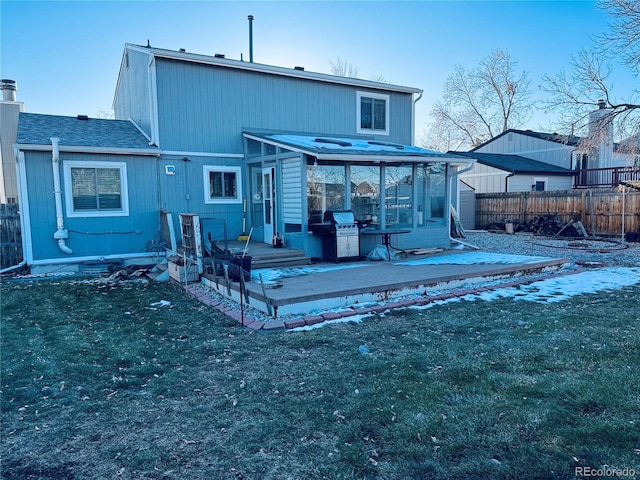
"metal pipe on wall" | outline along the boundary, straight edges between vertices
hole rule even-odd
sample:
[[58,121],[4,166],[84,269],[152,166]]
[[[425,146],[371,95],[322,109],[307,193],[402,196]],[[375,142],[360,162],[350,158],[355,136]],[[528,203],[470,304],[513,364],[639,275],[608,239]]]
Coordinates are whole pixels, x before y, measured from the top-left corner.
[[54,239],[57,240],[59,248],[66,254],[72,254],[73,252],[66,244],[66,239],[68,239],[68,231],[64,229],[64,221],[62,203],[62,197],[59,166],[59,137],[51,137],[52,147],[52,163],[54,190],[56,217],[57,230],[54,234]]

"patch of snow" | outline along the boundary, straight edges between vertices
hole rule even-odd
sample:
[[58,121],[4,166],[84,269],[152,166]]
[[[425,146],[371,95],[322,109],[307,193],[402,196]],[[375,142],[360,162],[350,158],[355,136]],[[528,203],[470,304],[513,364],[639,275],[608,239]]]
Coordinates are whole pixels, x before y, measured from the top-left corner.
[[170,306],[171,304],[171,302],[164,300],[160,300],[160,301],[150,304],[150,306],[155,307],[163,307]]
[[[605,291],[617,290],[640,283],[640,268],[632,268],[619,267],[587,271],[575,274],[547,279],[535,282],[528,285],[523,285],[519,288],[504,289],[493,292],[503,297],[511,297],[515,300],[522,300],[543,303],[554,303],[569,299],[574,296]],[[491,292],[485,292],[479,296],[484,299],[484,295]]]
[[486,264],[528,264],[538,262],[544,260],[554,260],[550,257],[545,257],[524,255],[504,254],[481,252],[470,252],[459,254],[439,256],[394,263],[397,265],[442,265],[446,264],[459,265]]
[[[375,142],[369,139],[351,138],[335,138],[328,136],[314,136],[273,134],[269,137],[274,140],[308,149],[324,149],[339,150],[348,153],[352,153],[367,152],[372,154],[405,152],[413,154],[430,155],[443,155],[442,153],[414,146],[402,145],[400,150],[393,144],[387,144],[384,142]],[[315,142],[316,138],[335,141],[337,143]]]
[[329,325],[340,323],[346,323],[350,322],[357,323],[361,323],[364,318],[372,314],[366,314],[364,315],[359,315],[331,320],[316,324],[312,325],[298,327],[285,330],[288,332],[300,332],[309,331]]
[[413,309],[427,309],[433,306],[460,300],[474,301],[479,300],[490,301],[500,298],[509,298],[540,303],[554,303],[566,300],[574,296],[605,291],[617,290],[640,283],[640,267],[616,267],[587,271],[575,274],[545,279],[522,285],[518,287],[508,287],[430,303],[426,305],[409,307]]

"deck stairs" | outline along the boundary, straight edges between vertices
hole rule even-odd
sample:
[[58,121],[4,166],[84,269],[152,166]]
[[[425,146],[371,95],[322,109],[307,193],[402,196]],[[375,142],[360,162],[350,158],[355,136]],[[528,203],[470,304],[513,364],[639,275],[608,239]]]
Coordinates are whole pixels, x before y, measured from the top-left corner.
[[[311,258],[305,256],[304,251],[290,248],[276,248],[267,244],[256,242],[250,242],[245,253],[252,257],[251,269],[273,268],[306,265],[311,264]],[[235,242],[229,242],[228,248],[232,252],[236,252],[242,254],[246,245],[244,242]]]
[[[244,254],[252,257],[251,264],[251,269],[254,270],[268,268],[284,268],[288,267],[308,265],[312,263],[312,259],[304,255],[304,251],[290,248],[275,248],[269,245],[260,243],[251,243],[247,246],[244,242],[229,241],[227,247],[232,254],[240,255]],[[147,273],[147,277],[154,280],[167,280],[169,277],[168,267],[167,263],[160,263]],[[205,264],[210,263],[210,259],[205,258]]]

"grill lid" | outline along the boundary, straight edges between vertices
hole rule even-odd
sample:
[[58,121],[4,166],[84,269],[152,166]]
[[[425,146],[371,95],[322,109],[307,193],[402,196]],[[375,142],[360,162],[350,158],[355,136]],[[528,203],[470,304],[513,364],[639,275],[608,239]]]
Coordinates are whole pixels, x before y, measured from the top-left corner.
[[324,222],[330,222],[336,224],[351,224],[355,223],[355,216],[353,211],[349,210],[337,211],[333,211],[329,210],[324,213]]

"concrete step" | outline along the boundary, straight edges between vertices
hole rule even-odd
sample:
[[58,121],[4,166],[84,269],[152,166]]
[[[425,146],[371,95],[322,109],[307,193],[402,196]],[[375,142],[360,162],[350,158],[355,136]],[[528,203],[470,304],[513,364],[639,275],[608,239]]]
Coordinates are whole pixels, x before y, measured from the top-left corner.
[[287,257],[283,257],[267,259],[259,258],[261,259],[252,259],[252,264],[251,266],[252,270],[264,268],[272,268],[285,267],[307,265],[311,264],[311,259],[302,255],[303,256]]
[[162,263],[157,265],[151,270],[146,273],[147,277],[152,280],[165,281],[169,279],[168,265],[166,263]]

